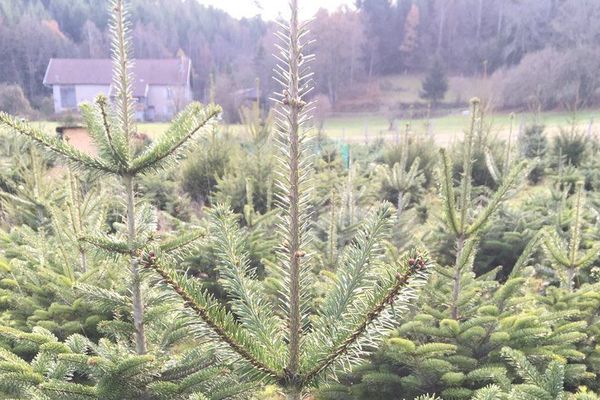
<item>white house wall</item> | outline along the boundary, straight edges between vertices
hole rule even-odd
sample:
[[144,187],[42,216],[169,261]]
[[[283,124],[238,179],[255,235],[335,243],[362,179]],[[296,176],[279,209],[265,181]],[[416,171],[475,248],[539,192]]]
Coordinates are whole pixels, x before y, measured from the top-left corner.
[[102,94],[108,97],[109,93],[110,86],[106,85],[107,86],[101,85],[76,85],[76,97],[78,105],[84,102],[93,102],[98,95]]
[[[93,102],[97,95],[102,94],[108,96],[110,86],[104,85],[75,85],[75,91],[76,101],[78,105],[84,102]],[[65,109],[62,104],[61,93],[60,94],[61,85],[52,85],[53,92],[53,96],[54,108],[56,113],[60,113],[64,111],[68,111],[68,109]],[[72,85],[65,85],[68,86],[74,86]]]
[[61,103],[60,90],[60,86],[58,85],[54,85],[52,86],[53,94],[53,100],[55,113],[60,113],[63,111]]
[[[191,91],[190,87],[178,86],[154,85],[149,86],[147,97],[147,107],[154,107],[155,120],[164,120],[171,119],[176,113],[182,109],[192,101]],[[102,94],[109,96],[110,85],[75,85],[75,92],[76,100],[78,105],[84,102],[93,102],[97,95]],[[61,85],[53,85],[53,96],[55,112],[59,113],[70,110],[64,108],[62,104],[61,93]]]
[[172,118],[173,116],[191,102],[191,91],[189,87],[177,86],[151,85],[149,88],[147,98],[147,107],[154,107],[156,119],[163,120]]

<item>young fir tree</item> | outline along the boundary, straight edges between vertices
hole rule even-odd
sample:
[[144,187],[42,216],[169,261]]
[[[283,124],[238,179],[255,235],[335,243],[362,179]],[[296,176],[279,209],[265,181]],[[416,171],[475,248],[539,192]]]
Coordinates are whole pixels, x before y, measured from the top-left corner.
[[183,301],[185,306],[198,320],[197,326],[236,357],[239,367],[262,381],[278,384],[290,400],[300,399],[308,388],[325,380],[338,369],[352,364],[387,333],[393,322],[394,310],[404,310],[416,287],[424,283],[428,262],[424,254],[414,254],[412,264],[405,258],[395,263],[383,263],[382,244],[390,223],[391,207],[386,204],[376,207],[369,216],[352,244],[346,248],[334,283],[319,308],[311,310],[310,255],[307,251],[310,237],[310,220],[306,205],[309,198],[310,179],[306,124],[309,120],[312,107],[303,100],[311,88],[308,63],[313,56],[305,55],[307,26],[299,22],[297,0],[291,0],[291,21],[278,35],[282,41],[278,54],[281,63],[276,69],[276,80],[284,86],[278,96],[276,126],[279,136],[281,170],[278,176],[280,221],[277,228],[278,241],[276,271],[279,281],[279,296],[275,305],[271,304],[248,261],[245,244],[241,239],[236,219],[232,213],[223,207],[216,207],[211,213],[212,226],[209,233],[217,238],[220,278],[229,295],[228,309],[222,306],[206,293],[197,281],[178,272],[164,269],[159,258],[147,253],[144,265],[158,273]]
[[[588,375],[584,383],[596,390],[599,388],[596,377],[600,371],[600,349],[596,338],[600,328],[600,321],[597,310],[600,305],[599,284],[588,269],[597,260],[600,253],[600,247],[596,244],[589,246],[588,250],[583,250],[584,244],[584,214],[585,208],[583,183],[579,182],[576,186],[575,192],[572,196],[572,215],[568,231],[559,233],[551,229],[543,230],[541,238],[541,247],[544,249],[551,268],[538,271],[541,279],[558,281],[558,286],[550,285],[539,293],[534,294],[536,303],[547,312],[556,315],[566,315],[571,326],[579,326],[579,333],[581,339],[573,356],[578,358],[578,362],[565,365],[565,381],[568,386],[574,387],[580,383],[581,379],[576,379],[582,375]],[[550,271],[545,275],[541,274]]]
[[[43,399],[53,398],[140,399],[211,399],[232,398],[242,392],[250,393],[247,387],[236,386],[219,359],[212,358],[185,318],[177,317],[178,305],[167,300],[162,292],[141,281],[139,266],[142,249],[171,261],[203,234],[197,230],[190,230],[170,240],[157,241],[155,213],[145,204],[136,204],[134,185],[136,177],[167,166],[191,144],[190,139],[211,125],[220,109],[215,106],[204,107],[194,103],[180,114],[166,134],[148,147],[140,149],[134,144],[134,104],[131,92],[128,28],[123,0],[114,0],[113,5],[113,22],[116,100],[114,112],[105,97],[99,97],[95,105],[82,105],[82,113],[98,150],[98,157],[78,151],[66,142],[48,136],[28,124],[2,113],[0,117],[1,123],[27,136],[66,159],[72,167],[87,170],[96,175],[108,175],[118,178],[125,188],[126,217],[114,223],[116,234],[90,235],[80,219],[84,214],[82,198],[73,193],[66,202],[73,204],[66,216],[56,219],[55,226],[69,231],[65,236],[58,235],[54,240],[77,239],[76,245],[65,247],[63,253],[76,257],[78,269],[89,269],[92,274],[102,271],[102,266],[91,262],[85,255],[89,244],[109,253],[115,265],[122,265],[121,260],[126,259],[130,267],[130,290],[112,290],[77,282],[77,291],[94,304],[94,308],[113,315],[114,319],[98,325],[104,336],[112,338],[114,343],[105,338],[96,345],[78,336],[71,336],[62,344],[46,329],[36,325],[30,334],[4,327],[0,331],[2,350],[0,356],[0,396]],[[110,282],[119,286],[120,280],[116,279]],[[120,294],[131,290],[132,296]],[[131,349],[132,337],[134,344],[135,350]]]
[[400,150],[400,160],[391,167],[381,167],[381,173],[384,178],[384,185],[392,189],[397,195],[396,205],[397,213],[397,217],[399,220],[403,212],[411,202],[411,198],[420,191],[425,179],[420,168],[421,159],[417,156],[409,167],[408,162],[409,135],[410,125],[407,123]]
[[[446,400],[471,398],[476,390],[490,383],[507,386],[512,381],[503,363],[500,351],[503,346],[509,345],[543,360],[554,358],[577,364],[580,360],[577,346],[582,340],[581,325],[572,323],[572,315],[552,313],[542,307],[531,307],[524,291],[525,278],[518,276],[535,248],[535,239],[525,250],[513,268],[513,276],[501,285],[494,278],[497,269],[480,276],[474,274],[473,265],[479,239],[486,224],[491,224],[494,212],[525,171],[524,164],[517,165],[505,177],[499,190],[477,214],[471,203],[471,156],[478,104],[474,102],[472,124],[465,141],[462,181],[459,187],[459,208],[455,204],[455,193],[449,160],[444,151],[441,179],[447,230],[454,232],[456,251],[454,265],[439,268],[422,293],[417,314],[402,324],[395,334],[374,357],[372,365],[360,366],[352,375],[342,378],[343,384],[321,394],[324,399],[349,397],[382,399],[413,398],[424,392],[437,393]],[[574,382],[590,376],[578,365],[574,365]]]
[[183,351],[177,359],[172,359],[167,362],[160,356],[131,354],[122,344],[103,339],[97,344],[78,334],[74,334],[61,342],[47,330],[37,327],[30,334],[4,327],[0,327],[0,340],[7,340],[22,356],[0,347],[0,396],[7,395],[11,398],[41,400],[62,400],[66,399],[109,400],[135,399],[156,400],[204,400],[247,399],[250,387],[237,383],[227,371],[232,369],[225,365],[212,348],[205,345],[189,350]]
[[561,238],[556,233],[549,230],[545,233],[543,241],[543,247],[552,263],[555,270],[565,288],[572,292],[576,286],[575,279],[579,271],[588,267],[600,257],[600,245],[595,245],[590,249],[581,254],[580,246],[582,241],[582,221],[584,209],[584,183],[579,181],[576,185],[574,204],[573,208],[574,214],[568,242]]
[[127,233],[125,242],[116,242],[108,238],[88,238],[89,242],[114,252],[131,254],[130,258],[131,290],[136,349],[139,354],[145,354],[147,350],[144,329],[144,309],[138,252],[152,239],[154,233],[146,231],[143,222],[152,211],[146,206],[136,207],[135,183],[138,177],[169,166],[195,142],[191,139],[211,126],[220,112],[220,108],[212,105],[205,107],[196,103],[191,104],[176,117],[168,130],[151,145],[137,153],[134,139],[137,133],[135,121],[135,102],[132,92],[133,80],[131,74],[132,63],[129,36],[129,26],[124,0],[114,0],[111,27],[113,42],[114,78],[115,100],[113,109],[105,96],[99,96],[94,104],[84,104],[81,108],[82,115],[98,152],[97,156],[81,152],[67,142],[47,135],[31,125],[0,111],[0,124],[28,137],[43,147],[59,155],[74,168],[94,173],[100,176],[108,175],[117,178],[123,185],[126,210]]
[[422,89],[420,95],[423,99],[430,101],[434,106],[443,100],[448,89],[448,80],[444,68],[440,59],[436,58],[428,71],[426,76],[422,83]]
[[564,365],[560,362],[555,360],[550,362],[545,370],[541,372],[532,364],[522,352],[507,347],[502,350],[502,354],[513,367],[517,376],[523,381],[519,384],[501,386],[497,385],[490,385],[477,391],[472,400],[511,400],[515,399],[524,400],[597,400],[599,397],[592,392],[588,392],[586,388],[581,388],[574,394],[570,394],[564,391],[565,373]]

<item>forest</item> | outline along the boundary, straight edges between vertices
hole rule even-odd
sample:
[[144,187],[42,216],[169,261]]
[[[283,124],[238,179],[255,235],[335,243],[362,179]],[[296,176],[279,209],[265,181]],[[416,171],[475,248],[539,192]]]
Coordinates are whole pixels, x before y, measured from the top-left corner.
[[[391,100],[380,99],[370,92],[379,90],[378,81],[385,76],[421,73],[439,62],[450,76],[486,78],[493,84],[493,106],[499,109],[529,109],[582,108],[598,104],[600,53],[598,48],[600,4],[593,0],[396,0],[358,0],[355,6],[332,11],[321,10],[315,17],[311,29],[321,40],[315,42],[311,50],[315,55],[315,93],[322,94],[321,105],[328,110],[350,112],[361,111],[382,112],[388,108],[401,109],[407,101],[404,93]],[[191,59],[194,67],[193,86],[196,98],[208,103],[212,86],[228,121],[239,122],[239,113],[231,92],[254,87],[255,78],[260,80],[262,93],[272,93],[276,87],[270,78],[275,62],[270,55],[274,52],[277,23],[256,17],[236,20],[221,10],[205,6],[196,1],[166,0],[133,0],[131,4],[132,38],[135,55],[139,58],[157,58],[174,57],[180,50]],[[50,90],[41,84],[50,58],[108,58],[110,48],[108,0],[0,0],[0,106],[17,114],[47,117],[51,111]],[[469,93],[461,98],[446,98],[447,107],[467,105],[470,96],[485,96],[481,93]]]
[[[203,400],[600,400],[600,142],[592,124],[588,130],[578,125],[576,115],[553,133],[538,118],[520,125],[511,112],[507,135],[497,136],[489,98],[471,97],[458,139],[442,146],[428,118],[405,118],[392,135],[360,144],[331,139],[319,123],[319,95],[330,88],[327,64],[316,49],[335,44],[318,20],[302,21],[297,11],[303,0],[291,0],[287,19],[277,26],[256,20],[233,20],[224,13],[186,1],[110,0],[101,14],[87,1],[0,1],[0,9],[9,23],[0,26],[0,49],[7,35],[22,35],[31,15],[48,22],[35,27],[57,33],[24,36],[22,54],[47,41],[113,57],[112,92],[80,105],[78,118],[93,143],[93,151],[85,151],[19,110],[0,105],[0,399]],[[137,119],[131,66],[147,46],[162,46],[162,40],[185,38],[195,23],[199,40],[188,40],[188,55],[207,42],[219,17],[237,31],[249,54],[227,53],[225,44],[203,47],[214,58],[201,73],[209,102],[191,102],[158,135],[142,135]],[[519,2],[363,1],[357,11],[339,11],[337,18],[380,12],[414,26],[415,10],[437,10],[444,32],[470,31],[461,46],[487,46],[503,37]],[[546,23],[530,22],[557,42],[581,52],[592,51],[596,37],[589,22],[598,8],[594,2],[553,1],[529,2]],[[447,68],[466,72],[471,62],[452,50],[460,43],[432,28],[414,37],[414,66],[385,61],[385,42],[367,38],[360,57],[360,74],[385,74],[416,67],[437,42]],[[240,56],[238,67],[261,63],[266,70],[247,71],[251,84],[268,84],[272,99],[268,106],[259,98],[235,109],[239,123],[231,127],[218,95],[220,75],[243,76],[231,61]],[[521,31],[521,52],[488,64],[491,73],[513,65],[531,75],[535,69],[524,64],[528,58],[554,52],[576,62],[551,43],[524,44],[538,36]],[[36,102],[43,90],[29,76],[11,90],[6,104]],[[562,106],[593,107],[596,89],[582,71],[575,95]],[[435,107],[437,89],[444,81],[438,59],[421,85],[429,107]],[[182,31],[144,42],[141,26],[158,31],[151,19],[170,21]],[[333,61],[343,79],[353,79],[351,63]],[[0,73],[37,73],[34,68],[2,65]],[[259,43],[268,43],[275,58],[253,54]],[[101,41],[89,41],[95,25]],[[575,92],[548,90],[549,95],[560,96]],[[561,41],[572,33],[576,47]],[[218,68],[217,52],[228,60]],[[13,56],[0,58],[2,63],[18,61]],[[590,76],[596,75],[590,54]],[[471,22],[458,24],[460,14]]]

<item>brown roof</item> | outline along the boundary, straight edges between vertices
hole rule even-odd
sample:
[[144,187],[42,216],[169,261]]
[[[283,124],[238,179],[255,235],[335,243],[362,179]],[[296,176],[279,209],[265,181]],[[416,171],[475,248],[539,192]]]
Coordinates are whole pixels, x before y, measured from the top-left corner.
[[[51,58],[43,81],[44,85],[110,85],[112,81],[112,61],[108,59],[61,59]],[[147,85],[186,85],[190,74],[191,62],[187,57],[171,59],[139,59],[134,61],[133,73],[135,80],[133,87],[135,96],[144,96]]]

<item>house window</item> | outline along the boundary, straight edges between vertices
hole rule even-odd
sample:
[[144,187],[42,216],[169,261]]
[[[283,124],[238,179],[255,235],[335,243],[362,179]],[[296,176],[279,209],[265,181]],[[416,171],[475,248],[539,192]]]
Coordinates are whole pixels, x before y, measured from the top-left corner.
[[78,107],[77,106],[75,87],[73,86],[61,86],[60,90],[61,102],[62,108],[66,108],[70,109]]

